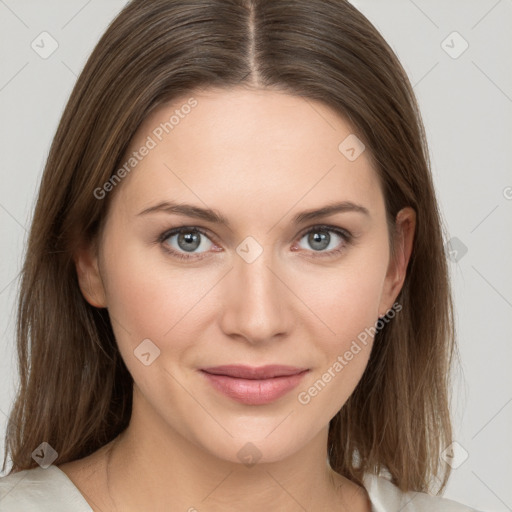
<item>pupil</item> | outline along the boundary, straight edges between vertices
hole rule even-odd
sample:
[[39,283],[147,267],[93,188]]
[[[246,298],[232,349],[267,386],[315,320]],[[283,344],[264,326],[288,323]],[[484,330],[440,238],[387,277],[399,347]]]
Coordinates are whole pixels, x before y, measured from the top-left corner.
[[326,248],[329,244],[330,235],[326,232],[319,232],[312,233],[309,237],[309,241],[312,246],[315,250],[321,250]]
[[[180,234],[179,238],[178,239],[178,243],[182,249],[189,252],[194,250],[198,248],[199,245],[198,240],[199,242],[199,237],[197,233],[189,233],[185,234]],[[185,245],[183,248],[180,242],[183,242],[181,241],[185,241]],[[193,245],[191,248],[190,244],[194,244]]]

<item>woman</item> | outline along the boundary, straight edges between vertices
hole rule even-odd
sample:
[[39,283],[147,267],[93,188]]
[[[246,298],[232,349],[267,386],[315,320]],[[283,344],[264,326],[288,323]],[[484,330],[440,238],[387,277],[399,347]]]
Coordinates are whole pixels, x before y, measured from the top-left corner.
[[6,451],[13,463],[10,475],[0,480],[0,510],[128,511],[133,510],[335,510],[366,511],[427,510],[470,511],[469,507],[431,494],[434,479],[444,490],[450,471],[438,456],[452,441],[447,394],[454,343],[451,299],[439,217],[422,123],[410,83],[397,58],[370,22],[348,2],[293,0],[133,0],[112,22],[90,57],[69,100],[49,154],[32,223],[20,294],[17,329],[21,384],[8,424]]

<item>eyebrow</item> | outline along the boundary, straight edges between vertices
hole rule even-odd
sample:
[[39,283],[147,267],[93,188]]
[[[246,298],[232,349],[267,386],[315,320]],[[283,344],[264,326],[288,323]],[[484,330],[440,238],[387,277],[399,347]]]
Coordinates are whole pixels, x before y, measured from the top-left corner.
[[[151,213],[160,212],[186,216],[203,220],[215,224],[223,225],[231,229],[228,219],[217,211],[207,208],[203,208],[189,204],[164,201],[141,211],[138,216],[146,215]],[[338,213],[355,212],[370,216],[369,210],[364,206],[348,201],[344,201],[326,205],[320,208],[306,210],[294,216],[292,223],[299,224]]]

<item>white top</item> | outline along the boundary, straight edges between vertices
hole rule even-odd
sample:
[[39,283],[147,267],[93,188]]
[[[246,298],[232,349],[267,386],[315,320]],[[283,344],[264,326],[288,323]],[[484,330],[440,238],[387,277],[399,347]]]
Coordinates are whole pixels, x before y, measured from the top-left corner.
[[[40,467],[22,471],[0,478],[0,512],[92,512],[92,510],[78,489],[63,471],[56,466],[52,465],[45,469]],[[385,476],[378,476],[368,473],[364,477],[363,482],[372,503],[372,512],[478,512],[472,508],[451,500],[422,493],[412,492],[403,493]]]

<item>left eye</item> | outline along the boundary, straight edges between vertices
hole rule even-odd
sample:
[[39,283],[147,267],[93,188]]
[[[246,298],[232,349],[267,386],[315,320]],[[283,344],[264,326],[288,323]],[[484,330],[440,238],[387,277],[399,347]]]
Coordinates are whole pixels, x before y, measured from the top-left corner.
[[[350,242],[350,237],[349,233],[342,230],[325,226],[325,227],[319,226],[321,227],[315,227],[311,229],[302,236],[300,240],[306,240],[306,242],[314,252],[333,253],[337,253],[343,249],[346,243]],[[330,235],[334,232],[334,236]],[[301,247],[307,249],[309,247]],[[340,243],[342,246],[340,249]]]

